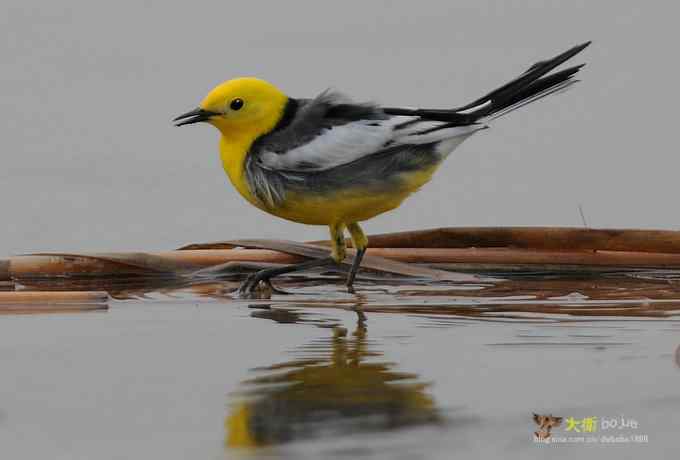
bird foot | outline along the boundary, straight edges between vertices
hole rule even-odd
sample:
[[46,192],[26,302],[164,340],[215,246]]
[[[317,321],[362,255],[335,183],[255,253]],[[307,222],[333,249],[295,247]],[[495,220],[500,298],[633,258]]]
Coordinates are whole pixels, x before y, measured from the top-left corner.
[[274,291],[273,287],[268,279],[261,279],[256,272],[248,276],[244,282],[239,287],[236,293],[238,298],[247,299],[266,299],[271,298],[271,295]]
[[244,282],[239,287],[236,293],[238,298],[247,299],[270,299],[272,294],[289,295],[290,293],[282,290],[275,287],[268,278],[262,279],[257,277],[257,272],[248,276]]

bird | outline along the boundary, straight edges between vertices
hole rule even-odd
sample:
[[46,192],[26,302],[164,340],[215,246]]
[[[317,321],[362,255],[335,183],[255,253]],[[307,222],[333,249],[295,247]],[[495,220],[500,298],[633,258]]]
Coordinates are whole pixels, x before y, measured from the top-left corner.
[[296,98],[289,96],[273,84],[255,77],[241,77],[225,81],[209,91],[198,107],[173,119],[176,127],[203,122],[214,126],[220,133],[219,150],[224,171],[235,188],[250,204],[274,216],[302,224],[328,226],[330,233],[331,251],[329,256],[297,264],[265,269],[249,275],[240,286],[238,294],[246,298],[254,295],[261,282],[268,283],[275,276],[316,267],[333,266],[343,262],[347,255],[344,233],[348,232],[356,251],[346,281],[347,290],[353,293],[355,277],[368,246],[368,240],[359,223],[401,206],[405,199],[426,184],[450,153],[472,135],[488,128],[491,121],[546,96],[563,91],[578,81],[574,78],[585,63],[551,72],[590,45],[589,41],[566,50],[552,58],[536,62],[517,77],[469,103],[456,108],[432,109],[381,106],[375,103],[357,102],[341,92],[329,89],[312,98]]

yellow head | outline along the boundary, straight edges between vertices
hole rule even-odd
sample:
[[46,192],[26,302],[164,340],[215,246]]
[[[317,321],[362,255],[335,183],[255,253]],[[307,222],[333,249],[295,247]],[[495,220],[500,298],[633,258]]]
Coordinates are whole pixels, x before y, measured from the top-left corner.
[[251,77],[245,77],[227,81],[217,86],[208,93],[198,108],[175,118],[176,126],[180,126],[200,122],[207,122],[218,128],[226,139],[240,135],[255,136],[266,133],[275,127],[283,114],[288,98],[285,94],[273,85],[263,80]]

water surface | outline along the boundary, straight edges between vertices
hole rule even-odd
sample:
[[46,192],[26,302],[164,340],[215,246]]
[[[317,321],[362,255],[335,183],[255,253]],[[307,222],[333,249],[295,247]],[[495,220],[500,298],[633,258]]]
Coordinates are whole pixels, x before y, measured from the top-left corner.
[[[558,459],[589,454],[611,459],[636,453],[657,456],[677,449],[675,417],[679,408],[680,291],[672,273],[642,273],[575,277],[531,276],[475,285],[424,285],[418,282],[362,280],[356,295],[345,294],[340,286],[321,279],[291,279],[281,286],[292,293],[258,301],[232,300],[233,281],[184,286],[141,283],[128,289],[108,287],[114,298],[105,312],[2,316],[0,323],[0,353],[4,372],[0,384],[0,445],[15,458],[98,459],[141,457],[158,458],[404,458],[501,457],[544,458],[546,449]],[[597,417],[596,443],[537,444],[532,413],[564,417],[562,425],[552,429],[552,439],[575,435],[565,420]],[[604,444],[601,435],[647,435],[648,443]],[[603,430],[602,422],[613,418],[637,421],[637,429]],[[58,288],[45,282],[31,287]]]

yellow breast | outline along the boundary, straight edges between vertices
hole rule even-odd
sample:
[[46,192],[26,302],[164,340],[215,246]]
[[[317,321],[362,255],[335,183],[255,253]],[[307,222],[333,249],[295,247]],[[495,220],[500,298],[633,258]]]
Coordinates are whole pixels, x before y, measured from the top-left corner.
[[252,144],[253,140],[249,139],[244,136],[227,140],[223,135],[220,140],[220,155],[223,167],[232,184],[241,195],[252,204],[261,209],[264,209],[259,201],[251,192],[246,179],[244,166],[246,157]]

